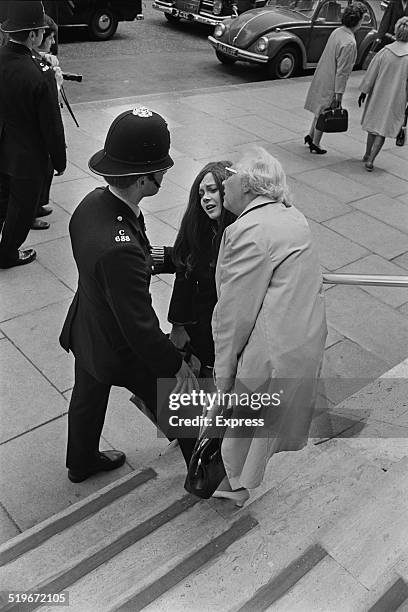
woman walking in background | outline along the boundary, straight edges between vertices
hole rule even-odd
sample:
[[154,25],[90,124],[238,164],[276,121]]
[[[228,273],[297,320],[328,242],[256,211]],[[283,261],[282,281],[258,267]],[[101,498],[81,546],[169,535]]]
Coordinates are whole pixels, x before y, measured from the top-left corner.
[[366,149],[363,159],[367,171],[371,172],[374,168],[374,162],[384,143],[386,137],[395,138],[404,122],[404,115],[408,100],[408,17],[403,17],[397,21],[395,28],[396,41],[386,46],[374,57],[360,86],[361,93],[358,100],[359,107],[367,99],[361,121],[363,129],[368,132],[367,136]]
[[354,33],[359,29],[366,9],[363,5],[357,3],[346,7],[342,17],[342,26],[333,31],[328,40],[318,64],[306,98],[304,108],[312,112],[314,116],[309,133],[303,140],[309,147],[311,153],[326,154],[326,149],[319,148],[323,132],[316,129],[316,123],[320,113],[328,107],[333,108],[341,106],[342,98],[350,75],[357,57],[357,47]]

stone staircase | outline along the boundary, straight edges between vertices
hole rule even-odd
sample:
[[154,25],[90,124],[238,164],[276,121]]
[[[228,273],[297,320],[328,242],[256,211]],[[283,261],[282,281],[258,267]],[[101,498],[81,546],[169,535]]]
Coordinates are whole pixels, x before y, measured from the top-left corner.
[[[130,474],[10,540],[0,548],[2,598],[0,612],[33,610],[39,607],[39,602],[8,603],[5,592],[68,593],[70,612],[132,611],[147,610],[157,612],[202,611],[255,612],[266,610],[294,612],[344,612],[408,610],[408,458],[399,449],[399,456],[385,462],[372,460],[372,451],[350,439],[335,438],[294,453],[282,453],[272,458],[263,484],[250,499],[248,505],[239,510],[230,502],[215,499],[203,501],[186,494],[183,488],[184,464],[177,448],[161,457],[150,468]],[[61,606],[45,605],[42,610],[60,610]]]

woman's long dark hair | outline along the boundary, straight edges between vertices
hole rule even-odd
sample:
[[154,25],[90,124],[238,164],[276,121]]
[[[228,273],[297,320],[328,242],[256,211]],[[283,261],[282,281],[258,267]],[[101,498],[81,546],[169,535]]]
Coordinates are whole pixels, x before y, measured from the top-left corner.
[[[203,258],[203,254],[209,256],[209,245],[213,244],[213,255],[216,260],[224,229],[236,219],[235,215],[225,209],[223,205],[224,195],[224,190],[222,182],[228,175],[225,168],[231,165],[230,161],[209,162],[197,175],[191,187],[188,204],[182,220],[173,250],[173,259],[176,267],[185,269],[187,275],[191,274]],[[212,173],[219,192],[222,206],[221,215],[216,225],[203,210],[199,193],[199,186],[207,173]]]

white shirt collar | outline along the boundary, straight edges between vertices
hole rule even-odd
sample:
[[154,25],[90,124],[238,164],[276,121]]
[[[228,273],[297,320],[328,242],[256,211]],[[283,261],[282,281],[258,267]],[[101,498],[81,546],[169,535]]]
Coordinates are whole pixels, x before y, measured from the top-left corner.
[[111,193],[116,197],[122,201],[129,206],[136,216],[138,218],[141,212],[139,206],[124,198],[123,195],[110,185],[109,184],[108,188]]

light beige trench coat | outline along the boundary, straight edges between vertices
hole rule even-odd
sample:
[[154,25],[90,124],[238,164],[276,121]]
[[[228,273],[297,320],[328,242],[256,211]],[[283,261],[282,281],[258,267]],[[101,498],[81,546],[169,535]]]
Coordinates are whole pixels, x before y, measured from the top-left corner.
[[327,42],[314,74],[305,102],[304,108],[317,115],[324,109],[330,106],[335,93],[344,93],[348,79],[351,73],[357,57],[357,49],[356,40],[353,32],[345,26],[341,26],[333,31]]
[[403,123],[408,94],[408,42],[397,41],[381,49],[371,62],[360,86],[360,91],[368,94],[361,121],[363,129],[369,132],[386,137],[396,137]]
[[218,298],[212,321],[215,350],[215,374],[217,379],[233,377],[235,390],[241,390],[243,380],[247,388],[267,390],[270,394],[284,390],[284,396],[279,411],[270,406],[264,410],[273,410],[273,429],[265,438],[260,431],[246,438],[229,437],[232,431],[227,429],[221,448],[227,475],[233,488],[255,488],[261,483],[268,460],[275,452],[301,449],[306,444],[314,407],[318,377],[320,371],[327,331],[321,270],[317,254],[313,248],[310,230],[305,217],[295,208],[257,196],[247,207],[234,223],[225,230],[220,249],[216,271],[216,282]]

